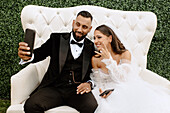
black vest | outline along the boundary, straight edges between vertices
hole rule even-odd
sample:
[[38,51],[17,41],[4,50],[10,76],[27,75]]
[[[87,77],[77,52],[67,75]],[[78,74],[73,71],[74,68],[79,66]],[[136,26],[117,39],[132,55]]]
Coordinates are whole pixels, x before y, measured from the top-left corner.
[[81,83],[82,79],[82,66],[83,56],[81,52],[81,55],[76,59],[74,59],[71,52],[70,47],[69,49],[65,63],[65,64],[62,70],[61,74],[59,78],[55,83],[55,86],[59,87],[58,86],[76,85],[76,84],[78,85],[80,81]]

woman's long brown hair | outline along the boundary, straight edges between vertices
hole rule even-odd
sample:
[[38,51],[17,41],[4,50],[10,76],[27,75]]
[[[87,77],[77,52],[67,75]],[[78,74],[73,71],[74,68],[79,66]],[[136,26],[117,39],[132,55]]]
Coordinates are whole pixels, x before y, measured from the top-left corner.
[[94,30],[97,30],[101,32],[103,34],[107,36],[111,36],[110,35],[112,36],[112,40],[111,45],[113,51],[118,54],[121,54],[126,51],[126,49],[119,39],[118,38],[117,36],[111,28],[105,25],[101,25],[99,26]]

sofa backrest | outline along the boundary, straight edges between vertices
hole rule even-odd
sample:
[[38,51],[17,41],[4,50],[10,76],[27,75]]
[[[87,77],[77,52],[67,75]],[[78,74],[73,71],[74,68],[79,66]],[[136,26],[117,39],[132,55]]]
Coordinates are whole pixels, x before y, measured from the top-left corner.
[[156,29],[157,23],[157,19],[155,14],[151,12],[135,11],[125,11],[109,9],[97,6],[92,6],[86,5],[73,7],[63,8],[52,8],[40,6],[31,5],[27,5],[29,6],[24,7],[21,14],[21,18],[23,29],[30,28],[36,30],[36,36],[34,49],[38,47],[46,41],[49,37],[51,32],[70,32],[72,29],[72,22],[75,18],[78,12],[82,10],[86,10],[90,12],[93,16],[93,20],[92,25],[93,27],[91,31],[88,35],[88,38],[92,39],[94,31],[94,29],[98,26],[102,24],[108,24],[112,26],[118,33],[120,37],[119,37],[122,42],[126,42],[132,51],[132,53],[135,57],[137,60],[137,65],[141,68],[139,69],[146,68],[147,60],[147,55],[151,41]]

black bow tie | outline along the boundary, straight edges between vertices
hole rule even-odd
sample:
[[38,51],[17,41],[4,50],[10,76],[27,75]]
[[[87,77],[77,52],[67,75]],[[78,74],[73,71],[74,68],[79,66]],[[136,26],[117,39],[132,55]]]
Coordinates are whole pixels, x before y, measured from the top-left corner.
[[71,44],[76,44],[80,47],[84,46],[83,45],[83,43],[79,43],[74,41],[73,39],[71,42]]

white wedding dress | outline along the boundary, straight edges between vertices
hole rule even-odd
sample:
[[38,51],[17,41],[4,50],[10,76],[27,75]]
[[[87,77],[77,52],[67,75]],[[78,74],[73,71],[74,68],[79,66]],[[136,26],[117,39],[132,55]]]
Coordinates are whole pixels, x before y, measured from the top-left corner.
[[[166,92],[167,89],[162,87],[156,86],[154,86],[146,82],[139,77],[138,72],[137,66],[133,65],[129,61],[125,60],[121,60],[119,64],[117,65],[116,61],[115,61],[111,58],[109,59],[104,59],[102,60],[106,65],[107,70],[108,68],[108,73],[103,72],[101,69],[93,69],[93,73],[91,75],[91,79],[94,81],[95,87],[92,91],[98,103],[98,107],[95,112],[96,113],[170,113],[170,96]],[[106,98],[101,98],[99,95],[99,89],[100,87],[103,91],[107,89],[113,89],[114,87],[114,91]]]

